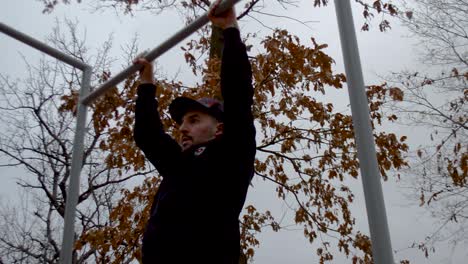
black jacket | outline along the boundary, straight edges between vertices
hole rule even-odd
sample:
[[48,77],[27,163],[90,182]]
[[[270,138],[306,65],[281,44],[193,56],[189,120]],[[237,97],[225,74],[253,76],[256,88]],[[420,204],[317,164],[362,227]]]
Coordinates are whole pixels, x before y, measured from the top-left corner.
[[156,168],[163,179],[153,202],[151,214],[143,240],[143,264],[190,263],[237,264],[239,260],[240,246],[239,216],[244,204],[249,184],[253,176],[256,145],[255,138],[255,130],[252,113],[253,93],[251,68],[245,46],[242,42],[238,29],[229,28],[224,31],[224,46],[221,70],[221,86],[224,103],[224,132],[222,137],[204,144],[193,146],[185,152],[169,135],[164,132],[158,112],[158,103],[155,99],[156,86],[149,84],[141,85],[138,89],[138,98],[136,103],[134,136],[136,143],[148,159]]

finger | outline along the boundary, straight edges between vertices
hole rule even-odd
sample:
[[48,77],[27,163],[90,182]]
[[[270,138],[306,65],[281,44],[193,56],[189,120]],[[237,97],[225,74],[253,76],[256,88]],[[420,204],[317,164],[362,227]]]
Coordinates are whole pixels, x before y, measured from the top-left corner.
[[140,74],[143,73],[145,69],[149,68],[148,66],[150,63],[145,59],[141,58],[137,58],[132,62],[136,65],[140,66],[140,69],[139,67],[138,71]]
[[215,17],[215,14],[216,10],[219,6],[221,2],[221,0],[216,0],[210,8],[208,15],[210,17]]
[[141,64],[147,64],[148,62],[146,59],[142,58],[138,58],[134,61],[136,61],[136,63]]
[[138,65],[142,67],[138,70],[141,72],[145,67],[145,63],[144,60],[141,59],[141,58],[137,58],[132,62],[136,65]]
[[141,58],[137,58],[132,62],[135,64],[142,65],[144,67],[150,65],[151,63],[146,60],[147,59]]
[[134,64],[137,64],[145,66],[149,63],[148,62],[145,58],[146,54],[147,56],[148,50],[145,50],[143,51],[137,55],[133,61]]
[[141,64],[140,59],[139,58],[135,58],[133,61],[133,64]]
[[147,55],[148,51],[149,50],[145,50],[143,51],[136,56],[136,58],[143,58]]

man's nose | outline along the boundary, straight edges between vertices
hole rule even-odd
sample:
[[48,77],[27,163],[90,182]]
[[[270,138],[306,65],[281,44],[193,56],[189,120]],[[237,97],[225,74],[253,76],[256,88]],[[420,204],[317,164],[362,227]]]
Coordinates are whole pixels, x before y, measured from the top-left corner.
[[184,133],[188,132],[188,127],[185,122],[182,122],[182,123],[179,128],[179,131],[184,134]]

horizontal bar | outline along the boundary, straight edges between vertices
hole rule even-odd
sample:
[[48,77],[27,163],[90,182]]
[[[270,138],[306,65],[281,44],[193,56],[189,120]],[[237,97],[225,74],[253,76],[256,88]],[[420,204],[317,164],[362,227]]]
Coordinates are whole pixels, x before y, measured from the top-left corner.
[[20,41],[41,51],[53,57],[79,69],[83,71],[90,66],[76,59],[71,56],[64,53],[41,42],[2,23],[0,21],[0,31]]
[[[145,59],[151,62],[160,56],[187,37],[200,28],[209,22],[208,15],[207,17],[208,12],[206,13],[178,32],[160,45],[149,52],[144,56]],[[115,86],[126,79],[130,75],[138,71],[142,66],[133,64],[112,78],[108,80],[99,87],[95,89],[92,93],[82,100],[82,103],[88,105],[106,92],[110,88]],[[220,5],[215,14],[221,13],[225,11],[235,4],[241,0],[224,0]]]

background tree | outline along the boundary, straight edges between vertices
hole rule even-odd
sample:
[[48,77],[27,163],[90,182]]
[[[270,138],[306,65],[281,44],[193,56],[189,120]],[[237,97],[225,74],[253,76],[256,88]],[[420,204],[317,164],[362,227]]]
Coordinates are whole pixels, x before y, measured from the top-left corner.
[[[332,103],[320,100],[327,90],[341,88],[346,79],[343,74],[332,72],[333,59],[323,52],[327,44],[321,44],[313,38],[302,43],[298,37],[283,29],[277,29],[270,35],[258,36],[244,32],[248,46],[255,44],[259,51],[250,53],[254,73],[255,101],[254,112],[260,137],[256,165],[256,176],[275,183],[279,201],[290,198],[296,201],[292,208],[295,215],[294,224],[300,226],[323,262],[333,260],[333,251],[340,251],[354,263],[371,263],[369,237],[354,228],[355,221],[348,207],[355,197],[343,181],[358,174],[358,165],[350,115],[336,110]],[[120,201],[112,200],[114,206],[103,221],[78,233],[75,253],[78,261],[83,256],[90,255],[97,263],[127,263],[139,258],[140,237],[147,219],[150,200],[159,185],[158,178],[148,178],[139,186],[122,190]],[[96,144],[98,152],[107,154],[95,159],[105,170],[116,169],[119,177],[128,177],[150,167],[144,161],[131,140],[133,98],[137,84],[132,76],[123,85],[116,88],[94,105],[91,125],[99,136],[106,132],[106,140],[101,140]],[[164,88],[159,95],[161,109],[166,109],[174,97],[181,95],[216,96],[218,89],[219,58],[207,56],[213,40],[209,26],[204,28],[184,46],[187,63],[201,82],[191,86],[158,78]],[[254,205],[246,205],[242,219],[242,248],[246,257],[251,259],[259,242],[255,236],[267,227],[280,232],[284,225],[269,211],[258,211]],[[376,132],[375,136],[381,173],[385,177],[389,169],[405,166],[402,154],[407,148],[404,137],[399,138],[393,134]],[[398,98],[398,90],[373,85],[369,91],[373,125],[377,128],[385,117],[380,110],[383,95]],[[209,2],[182,2],[182,10],[189,20],[207,10]],[[378,1],[368,5],[363,2],[365,19],[372,18],[371,10],[394,12],[394,6]],[[57,104],[61,113],[72,115],[76,102],[76,94],[70,93]],[[238,11],[239,17],[254,14],[258,7],[254,0]],[[174,131],[173,123],[163,110],[164,124],[170,132]],[[110,77],[110,72],[103,68],[100,75],[100,82]],[[325,5],[328,1],[316,1],[315,5]],[[131,1],[135,7],[145,2]],[[384,23],[379,29],[384,30],[388,24]],[[43,244],[49,243],[41,239]]]
[[422,249],[427,256],[438,242],[450,242],[454,244],[468,241],[465,230],[468,226],[468,133],[468,85],[468,2],[456,0],[412,0],[405,3],[400,17],[404,25],[418,41],[416,49],[422,66],[415,70],[408,70],[393,74],[392,85],[398,86],[404,94],[403,101],[392,105],[405,124],[421,128],[429,133],[420,136],[425,140],[419,143],[420,147],[412,151],[410,175],[413,180],[411,185],[420,201],[420,205],[425,207],[438,222],[433,231],[422,242],[416,242],[413,246]]
[[[312,39],[312,47],[307,47],[300,44],[298,39],[283,30],[275,33],[263,41],[265,52],[257,55],[252,59],[255,79],[255,102],[254,111],[258,129],[262,139],[257,145],[256,176],[275,183],[278,197],[281,201],[292,196],[296,203],[293,207],[295,216],[294,223],[303,227],[305,235],[311,243],[320,243],[317,252],[322,261],[333,260],[331,248],[339,249],[354,262],[367,263],[371,261],[369,237],[354,229],[354,220],[348,207],[354,196],[350,190],[343,182],[347,177],[357,177],[359,165],[353,136],[351,116],[335,111],[333,104],[319,101],[316,95],[325,93],[327,89],[340,89],[344,81],[344,75],[332,73],[332,59],[321,51],[326,45],[319,45]],[[139,243],[148,215],[148,207],[141,206],[142,201],[145,205],[158,185],[157,181],[147,182],[133,190],[124,190],[125,197],[121,200],[111,215],[108,226],[88,232],[77,244],[78,248],[88,245],[97,249],[101,261],[115,263],[127,262],[139,257]],[[254,248],[260,244],[255,236],[265,228],[271,228],[275,231],[280,231],[282,226],[269,211],[259,212],[254,205],[247,205],[242,219],[242,247],[247,258],[251,258],[254,253]],[[406,151],[405,137],[398,138],[393,134],[382,133],[375,134],[381,171],[385,178],[387,169],[404,167],[405,162],[402,158],[402,152]],[[206,59],[207,65],[203,68],[204,78],[203,83],[194,88],[181,88],[182,96],[213,96],[217,91],[219,61]],[[379,89],[380,86],[373,86],[370,94],[373,121],[377,127],[383,117],[380,112],[380,98],[385,94],[394,96],[391,89]],[[174,92],[170,88],[162,89],[160,96],[161,109],[166,109]],[[173,126],[166,112],[161,113],[170,132]]]
[[[182,1],[178,2],[173,0],[104,0],[88,1],[76,0],[77,3],[86,2],[90,3],[97,9],[102,9],[113,8],[119,11],[133,14],[137,11],[150,11],[158,14],[169,9],[177,8],[185,13],[189,21],[193,19],[193,14],[200,14],[200,10],[206,11],[213,1],[207,0],[200,0]],[[369,30],[372,24],[371,21],[376,14],[388,14],[392,16],[398,14],[398,9],[391,1],[385,0],[354,0],[358,5],[362,6],[362,15],[365,20],[362,26],[361,30]],[[264,15],[273,15],[261,12],[265,7],[259,0],[250,0],[245,5],[245,13],[240,14],[240,18],[248,13],[251,15],[260,12]],[[43,13],[51,13],[59,3],[69,4],[74,1],[68,0],[35,0],[42,2],[44,6]],[[390,22],[382,15],[378,25],[379,30],[384,31],[390,28]],[[313,0],[314,7],[328,6],[329,0]],[[278,0],[274,1],[285,7],[294,5],[298,2],[285,0]],[[187,7],[190,11],[186,12]]]
[[[72,144],[75,127],[74,108],[81,79],[81,72],[65,64],[43,57],[37,65],[32,65],[25,59],[28,71],[22,81],[14,80],[0,73],[1,122],[4,126],[0,135],[0,152],[5,161],[1,166],[22,168],[26,176],[18,177],[18,183],[28,193],[22,201],[23,207],[3,205],[0,224],[0,254],[6,263],[57,263],[60,251],[65,204],[67,200],[67,188],[71,167]],[[122,94],[114,92],[101,99],[98,105],[93,107],[92,118],[87,127],[86,145],[81,177],[81,184],[77,212],[77,237],[91,229],[98,228],[108,221],[109,213],[118,198],[116,194],[121,187],[120,184],[134,177],[148,174],[152,170],[145,168],[143,156],[133,148],[123,150],[112,143],[118,141],[133,142],[131,132],[121,125],[132,123],[131,110],[117,107],[126,101],[131,101],[133,94]],[[89,53],[75,22],[65,20],[67,34],[57,25],[48,41],[50,45],[80,60],[90,63],[94,66],[93,83],[100,83],[108,77],[107,70],[112,62],[108,55],[112,45],[112,38],[108,39],[94,55]],[[84,249],[75,255],[74,263],[88,263],[95,253],[95,249]]]
[[[317,95],[325,93],[326,89],[341,88],[345,79],[344,74],[334,74],[332,70],[333,60],[323,52],[327,45],[318,44],[313,38],[305,45],[300,43],[300,39],[284,30],[277,29],[272,35],[261,38],[261,52],[252,57],[255,82],[255,112],[262,139],[258,146],[259,155],[256,164],[256,175],[277,184],[278,198],[285,199],[292,196],[295,200],[295,223],[303,227],[305,236],[312,242],[322,243],[316,250],[322,261],[333,260],[331,248],[339,249],[354,262],[371,262],[369,237],[353,229],[354,220],[348,207],[354,195],[343,183],[344,177],[357,176],[358,165],[352,131],[351,116],[334,111],[333,104],[319,101]],[[147,201],[151,190],[157,189],[157,184],[149,187],[146,181],[144,185],[133,190],[124,190],[126,197],[120,203],[106,228],[89,232],[78,243],[78,248],[88,245],[97,249],[102,260],[114,263],[127,262],[139,257],[138,247],[148,211],[140,206],[141,201]],[[190,40],[184,48],[186,59],[195,74],[202,77],[202,83],[193,87],[181,86],[182,95],[195,96],[212,96],[217,94],[219,60],[205,55],[205,64],[199,64],[200,58],[210,50],[210,29],[206,27],[199,32],[199,39]],[[242,246],[247,259],[253,256],[255,247],[260,244],[255,235],[267,226],[278,232],[282,227],[269,211],[259,212],[254,205],[247,205],[242,221]],[[406,150],[405,138],[397,138],[394,134],[378,133],[376,137],[382,174],[386,176],[385,171],[393,167],[398,168],[406,164],[401,157],[401,152]],[[370,94],[372,101],[372,116],[377,127],[382,119],[379,100],[384,93],[398,98],[391,89],[380,89],[376,85]],[[160,97],[161,109],[165,109],[173,96],[171,89],[162,89]],[[166,127],[172,132],[172,122],[165,118]],[[249,6],[239,14],[247,14]],[[253,35],[247,35],[252,42]],[[163,116],[169,116],[163,111]],[[324,238],[322,234],[330,235]]]

